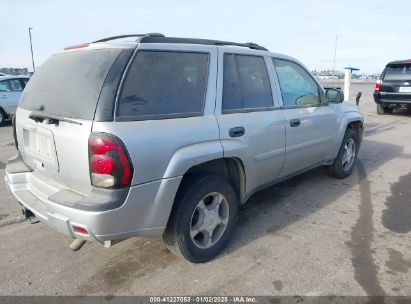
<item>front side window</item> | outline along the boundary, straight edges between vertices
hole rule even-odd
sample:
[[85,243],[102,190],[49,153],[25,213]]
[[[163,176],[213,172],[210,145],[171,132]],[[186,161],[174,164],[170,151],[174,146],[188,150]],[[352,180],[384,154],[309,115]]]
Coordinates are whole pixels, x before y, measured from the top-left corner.
[[0,91],[3,92],[7,92],[12,91],[11,86],[9,80],[3,80],[5,81],[0,81]]
[[205,100],[208,72],[209,60],[209,55],[205,53],[173,52],[172,51],[139,51],[136,56],[129,70],[121,92],[117,109],[117,117],[136,119],[151,119],[173,117],[179,116],[183,117],[192,116],[197,116],[202,114]]
[[320,91],[317,84],[309,74],[309,73],[296,63],[287,60],[273,59],[273,61],[279,82],[284,106],[303,106],[307,107],[312,106],[317,106],[321,104]]
[[256,56],[229,54],[224,54],[224,67],[222,109],[223,111],[229,111],[245,109],[268,108],[273,107],[273,100],[271,88],[267,70],[263,57]]

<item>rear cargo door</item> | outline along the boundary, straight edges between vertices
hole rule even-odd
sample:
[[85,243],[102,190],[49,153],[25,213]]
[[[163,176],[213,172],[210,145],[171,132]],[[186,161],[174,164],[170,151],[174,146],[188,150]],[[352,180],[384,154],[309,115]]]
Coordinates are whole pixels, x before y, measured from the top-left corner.
[[64,52],[51,56],[34,74],[23,93],[16,116],[16,129],[19,149],[25,162],[32,168],[36,176],[46,180],[49,184],[54,182],[57,186],[66,187],[83,194],[87,194],[91,189],[88,160],[88,139],[90,134],[98,100],[105,80],[121,49],[87,49]]
[[409,64],[400,64],[388,65],[383,73],[381,86],[379,94],[383,100],[395,102],[396,100],[401,101],[411,101],[411,63]]

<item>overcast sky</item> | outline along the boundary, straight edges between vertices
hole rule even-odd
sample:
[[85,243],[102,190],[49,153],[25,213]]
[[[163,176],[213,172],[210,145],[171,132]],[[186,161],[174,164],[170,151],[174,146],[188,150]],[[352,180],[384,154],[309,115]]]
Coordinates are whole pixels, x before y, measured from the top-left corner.
[[297,58],[311,69],[332,69],[335,39],[338,34],[336,69],[341,70],[346,64],[358,67],[365,73],[379,73],[389,60],[411,58],[411,33],[410,0],[382,1],[378,0],[302,1],[293,0],[273,1],[210,1],[168,1],[152,0],[148,1],[128,0],[107,1],[103,0],[73,0],[69,1],[43,0],[0,0],[1,23],[0,28],[0,67],[31,67],[28,27],[32,27],[34,53],[36,66],[41,65],[49,55],[69,45],[87,42],[113,35],[132,33],[158,32],[171,36],[220,39],[241,42],[257,42],[274,52],[283,53]]

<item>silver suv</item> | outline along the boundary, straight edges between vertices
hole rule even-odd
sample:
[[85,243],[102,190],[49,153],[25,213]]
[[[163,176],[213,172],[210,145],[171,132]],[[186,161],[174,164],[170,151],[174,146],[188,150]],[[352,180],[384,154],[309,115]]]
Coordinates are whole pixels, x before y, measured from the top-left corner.
[[0,127],[4,124],[7,118],[11,118],[15,115],[19,100],[21,96],[22,92],[26,85],[29,80],[29,76],[1,76],[0,72]]
[[161,236],[173,252],[192,262],[205,262],[219,254],[227,243],[234,227],[239,206],[257,191],[318,166],[325,166],[329,174],[337,178],[347,177],[352,172],[363,135],[363,118],[355,104],[343,101],[342,92],[335,90],[324,90],[300,62],[290,57],[270,52],[255,43],[242,44],[222,41],[166,37],[160,34],[113,36],[91,43],[70,47],[50,57],[34,74],[21,97],[14,126],[18,155],[8,161],[5,180],[27,216],[34,216],[51,227],[75,239],[100,242],[108,246],[114,241],[134,236]]

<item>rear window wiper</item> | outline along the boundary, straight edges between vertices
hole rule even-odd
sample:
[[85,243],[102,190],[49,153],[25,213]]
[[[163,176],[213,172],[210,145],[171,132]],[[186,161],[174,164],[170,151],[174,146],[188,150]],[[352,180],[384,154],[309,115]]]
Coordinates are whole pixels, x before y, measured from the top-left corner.
[[74,120],[63,117],[58,116],[54,115],[36,114],[33,113],[29,115],[30,116],[28,117],[36,122],[41,122],[45,121],[47,125],[48,124],[57,124],[61,121],[62,121],[75,124],[82,125],[82,123]]

